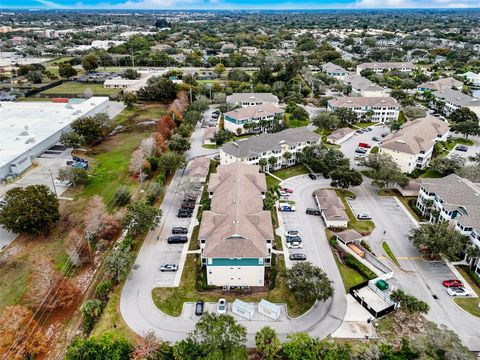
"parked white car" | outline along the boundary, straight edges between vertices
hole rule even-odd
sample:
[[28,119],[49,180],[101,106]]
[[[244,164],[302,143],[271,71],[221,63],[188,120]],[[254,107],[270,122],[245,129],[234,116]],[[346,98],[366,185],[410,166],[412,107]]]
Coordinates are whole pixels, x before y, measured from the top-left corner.
[[447,293],[451,296],[470,296],[472,295],[470,291],[462,287],[451,287],[447,289]]
[[227,310],[227,302],[225,298],[220,298],[217,303],[217,312],[219,315],[226,314]]
[[302,247],[303,247],[301,242],[294,241],[292,242],[287,242],[287,248],[292,249],[302,249]]

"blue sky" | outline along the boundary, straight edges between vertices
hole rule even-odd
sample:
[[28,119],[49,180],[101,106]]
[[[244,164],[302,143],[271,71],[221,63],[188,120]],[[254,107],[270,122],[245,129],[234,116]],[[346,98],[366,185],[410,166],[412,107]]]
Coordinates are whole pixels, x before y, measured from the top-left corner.
[[128,9],[245,9],[320,9],[324,8],[329,9],[337,9],[342,8],[347,9],[378,8],[466,8],[479,6],[479,0],[316,0],[263,0],[259,1],[241,0],[0,0],[0,7],[9,8],[69,8]]

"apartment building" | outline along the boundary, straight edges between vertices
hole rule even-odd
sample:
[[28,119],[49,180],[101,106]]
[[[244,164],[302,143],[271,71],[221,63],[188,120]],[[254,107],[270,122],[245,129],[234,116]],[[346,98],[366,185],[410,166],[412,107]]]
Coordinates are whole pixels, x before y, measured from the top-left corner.
[[463,93],[461,91],[452,89],[445,89],[437,91],[432,92],[432,93],[436,100],[443,101],[445,104],[443,108],[445,113],[447,116],[459,108],[466,107],[473,111],[480,119],[480,99],[471,96]]
[[433,117],[426,117],[407,122],[395,133],[389,135],[383,139],[379,146],[379,154],[390,155],[404,173],[409,173],[417,169],[425,168],[431,160],[435,143],[439,141],[446,141],[449,129],[448,123],[437,118]]
[[357,75],[361,75],[361,71],[366,69],[370,69],[376,73],[381,73],[385,71],[398,70],[402,72],[409,73],[415,68],[414,64],[410,62],[370,62],[368,63],[364,63],[357,65],[356,72]]
[[221,286],[265,286],[265,267],[270,266],[274,235],[270,212],[263,210],[263,202],[267,189],[265,175],[259,172],[259,167],[236,162],[228,165],[222,165],[217,168],[217,172],[211,174],[208,186],[208,191],[211,202],[211,210],[203,212],[198,236],[201,252],[202,262],[206,267],[208,285]]
[[333,111],[339,108],[348,108],[353,110],[357,114],[359,118],[364,118],[368,116],[369,119],[374,122],[379,122],[383,123],[395,121],[398,119],[400,108],[400,106],[394,98],[390,97],[339,97],[334,99],[328,100],[327,104],[327,108],[329,111]]
[[344,78],[344,83],[351,86],[351,96],[368,97],[385,97],[389,95],[388,89],[385,89],[374,83],[368,79],[359,75],[352,75]]
[[326,74],[339,80],[342,80],[351,74],[349,72],[340,66],[334,64],[330,62],[327,63],[322,65],[321,66],[322,71],[326,73]]
[[264,133],[260,135],[253,136],[249,138],[231,142],[224,144],[220,149],[220,164],[223,165],[239,162],[255,165],[259,165],[260,159],[268,160],[273,157],[276,161],[272,168],[270,164],[266,166],[272,170],[276,170],[296,164],[298,160],[298,155],[305,147],[321,143],[321,137],[317,134],[304,127],[287,129],[276,133]]
[[[223,114],[224,118],[224,128],[237,134],[241,134],[245,132],[258,132],[265,131],[271,128],[272,122],[276,115],[282,115],[285,111],[270,103],[263,103],[265,104],[242,107]],[[266,126],[264,122],[270,122]]]
[[226,103],[243,107],[252,106],[256,106],[260,105],[269,104],[276,106],[280,103],[278,97],[270,93],[234,93],[231,95],[227,96]]
[[417,91],[421,92],[428,91],[437,91],[447,89],[461,89],[463,85],[463,83],[451,77],[446,77],[448,78],[442,78],[437,80],[424,83],[421,84],[417,86]]
[[[423,179],[417,199],[416,205],[423,215],[428,217],[430,222],[447,221],[451,222],[455,230],[469,237],[472,245],[480,249],[480,185],[460,177],[455,174],[452,174],[442,178],[427,178]],[[480,257],[470,257],[466,254],[464,260],[475,270],[476,274],[480,275]]]

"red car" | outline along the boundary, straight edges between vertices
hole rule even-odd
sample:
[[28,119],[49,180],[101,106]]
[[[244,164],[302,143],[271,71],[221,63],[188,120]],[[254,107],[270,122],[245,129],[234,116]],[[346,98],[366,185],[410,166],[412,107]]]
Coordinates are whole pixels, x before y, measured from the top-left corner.
[[455,279],[450,279],[452,280],[447,280],[443,281],[443,286],[448,287],[463,287],[463,283],[459,280]]
[[366,148],[371,148],[371,145],[367,143],[362,143],[361,141],[358,145],[359,147]]
[[284,192],[289,193],[293,193],[293,190],[288,188],[281,188],[281,191]]

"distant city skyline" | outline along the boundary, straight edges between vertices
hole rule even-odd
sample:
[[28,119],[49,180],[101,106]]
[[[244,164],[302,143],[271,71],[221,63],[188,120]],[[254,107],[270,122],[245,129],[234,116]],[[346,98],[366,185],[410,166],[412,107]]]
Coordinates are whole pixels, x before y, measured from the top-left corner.
[[288,1],[276,0],[251,1],[245,0],[80,0],[1,0],[0,8],[79,9],[167,9],[217,10],[226,9],[248,10],[252,9],[277,10],[322,9],[387,9],[416,8],[420,9],[431,8],[479,8],[479,0],[432,0],[428,1],[422,0],[321,0],[317,1],[307,0]]

